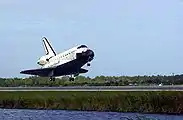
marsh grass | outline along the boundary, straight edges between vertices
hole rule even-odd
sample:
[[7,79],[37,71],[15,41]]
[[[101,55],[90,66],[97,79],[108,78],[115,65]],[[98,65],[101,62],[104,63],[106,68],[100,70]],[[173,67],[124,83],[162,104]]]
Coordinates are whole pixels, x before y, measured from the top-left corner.
[[41,92],[43,91],[32,92],[28,91],[30,92],[0,92],[0,107],[3,108],[29,109],[55,109],[74,110],[97,111],[105,111],[124,112],[128,112],[151,113],[155,113],[178,114],[182,114],[183,112],[183,92],[173,91],[167,91],[162,92],[158,91],[150,92],[127,92],[129,91],[121,92],[113,92],[115,91],[107,92],[78,92],[71,91],[55,92],[47,91]]

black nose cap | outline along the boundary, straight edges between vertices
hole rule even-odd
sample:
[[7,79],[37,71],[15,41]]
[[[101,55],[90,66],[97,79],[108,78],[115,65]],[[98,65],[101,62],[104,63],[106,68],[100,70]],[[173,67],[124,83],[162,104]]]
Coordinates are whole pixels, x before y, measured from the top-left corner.
[[91,59],[91,61],[94,57],[94,52],[91,50],[87,50],[87,54]]

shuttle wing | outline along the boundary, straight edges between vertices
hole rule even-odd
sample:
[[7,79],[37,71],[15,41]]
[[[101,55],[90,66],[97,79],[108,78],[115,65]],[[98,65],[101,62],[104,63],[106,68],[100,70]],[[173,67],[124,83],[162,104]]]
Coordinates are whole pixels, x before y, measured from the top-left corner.
[[21,74],[25,74],[36,75],[44,77],[49,77],[52,73],[53,71],[53,76],[60,76],[64,75],[75,74],[79,72],[80,73],[85,73],[89,71],[87,70],[86,70],[82,68],[81,67],[86,63],[81,61],[75,60],[68,62],[64,64],[54,67],[48,68],[41,68],[37,69],[25,70],[20,72]]
[[48,76],[53,70],[53,68],[42,68],[38,69],[33,69],[21,71],[20,73],[23,74],[38,75],[41,76]]

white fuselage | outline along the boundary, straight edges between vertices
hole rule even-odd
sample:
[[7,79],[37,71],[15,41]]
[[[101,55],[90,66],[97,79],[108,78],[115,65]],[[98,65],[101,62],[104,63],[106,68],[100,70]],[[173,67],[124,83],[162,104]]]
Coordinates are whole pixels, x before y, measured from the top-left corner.
[[[84,52],[88,50],[88,48],[79,48],[79,50],[77,45],[76,47],[74,47],[64,52],[60,53],[55,56],[48,56],[50,55],[43,56],[38,60],[38,64],[42,66],[42,68],[57,67],[55,66],[61,65],[65,63],[69,62],[76,59],[76,53],[80,53]],[[47,60],[48,59],[50,60]]]

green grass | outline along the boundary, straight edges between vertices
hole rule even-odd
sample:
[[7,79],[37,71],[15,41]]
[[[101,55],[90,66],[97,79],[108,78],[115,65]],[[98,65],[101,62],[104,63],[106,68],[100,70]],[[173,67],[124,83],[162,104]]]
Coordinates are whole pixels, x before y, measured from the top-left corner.
[[183,92],[72,92],[74,91],[70,92],[65,91],[61,92],[50,92],[43,91],[45,92],[0,92],[0,107],[3,108],[12,108],[35,109],[53,109],[76,110],[108,111],[123,112],[158,113],[164,113],[168,114],[179,113],[183,114]]

